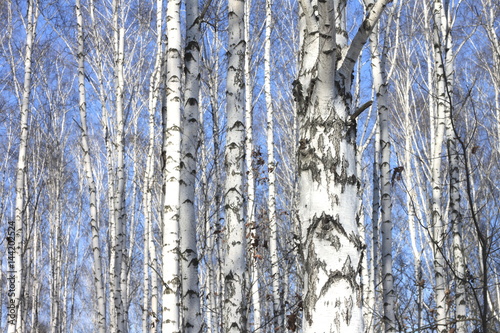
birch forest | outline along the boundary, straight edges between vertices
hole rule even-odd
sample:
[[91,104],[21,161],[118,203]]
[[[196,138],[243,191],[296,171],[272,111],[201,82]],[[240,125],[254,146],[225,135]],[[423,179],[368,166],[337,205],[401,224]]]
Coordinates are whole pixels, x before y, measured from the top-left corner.
[[17,333],[39,332],[258,333],[370,333],[381,332],[500,333],[500,0],[0,0],[0,332]]

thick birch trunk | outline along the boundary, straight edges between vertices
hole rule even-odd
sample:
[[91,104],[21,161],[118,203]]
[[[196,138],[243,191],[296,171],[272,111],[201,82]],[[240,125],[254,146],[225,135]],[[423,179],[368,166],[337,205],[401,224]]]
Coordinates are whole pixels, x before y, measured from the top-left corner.
[[167,36],[168,44],[166,64],[166,103],[163,107],[163,148],[164,168],[163,172],[164,188],[163,223],[162,268],[163,282],[162,311],[163,315],[162,332],[180,332],[181,325],[180,320],[180,293],[179,240],[180,179],[181,151],[181,113],[182,107],[181,84],[182,67],[181,52],[181,27],[180,16],[181,4],[180,0],[176,0],[168,3],[167,12]]
[[9,222],[8,231],[8,279],[7,330],[8,333],[21,333],[23,313],[21,303],[21,299],[23,283],[23,266],[22,262],[23,244],[24,233],[23,232],[23,223],[25,200],[26,159],[28,138],[28,125],[32,72],[32,61],[33,45],[35,40],[38,15],[38,4],[36,0],[30,0],[28,4],[26,32],[26,44],[24,60],[24,78],[21,105],[20,120],[20,138],[15,187],[16,191],[15,208],[15,220],[13,225]]
[[224,332],[245,332],[247,323],[245,294],[246,282],[246,234],[243,190],[244,182],[245,130],[245,116],[244,93],[245,89],[244,72],[245,43],[244,34],[244,2],[240,0],[229,0],[228,10],[229,18],[229,26],[228,67],[226,91],[227,127],[225,154],[225,168],[226,172],[224,205],[225,213],[226,245],[224,263],[224,301],[223,328]]
[[184,116],[182,120],[183,124],[181,177],[180,198],[180,243],[182,282],[182,299],[183,313],[182,332],[200,332],[202,322],[200,304],[200,294],[198,274],[198,258],[196,230],[197,224],[195,205],[196,165],[199,142],[199,116],[198,101],[200,86],[199,59],[199,42],[200,35],[198,19],[198,0],[188,0],[186,4],[186,24],[187,28],[185,54],[185,71],[186,75]]
[[299,2],[305,15],[306,25],[302,46],[302,61],[298,79],[294,83],[294,94],[297,102],[300,127],[299,138],[299,215],[302,231],[302,249],[305,262],[303,332],[363,332],[363,320],[361,306],[362,299],[359,270],[361,266],[363,241],[359,238],[357,209],[360,198],[358,192],[359,182],[356,170],[356,120],[351,115],[351,77],[355,63],[374,25],[377,21],[385,5],[385,1],[379,1],[373,6],[354,38],[351,45],[347,47],[346,16],[346,2],[340,1],[334,4],[326,2],[311,3],[306,0]]

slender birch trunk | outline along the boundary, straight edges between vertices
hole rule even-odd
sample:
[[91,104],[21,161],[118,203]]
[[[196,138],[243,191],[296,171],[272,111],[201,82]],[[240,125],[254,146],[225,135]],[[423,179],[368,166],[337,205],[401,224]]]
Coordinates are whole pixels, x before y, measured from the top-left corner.
[[404,162],[404,181],[406,188],[406,204],[408,215],[408,226],[410,234],[410,239],[414,260],[414,276],[417,287],[417,328],[419,329],[422,325],[422,295],[424,284],[422,280],[421,253],[421,247],[417,245],[418,232],[417,215],[415,206],[417,201],[414,185],[415,184],[413,175],[414,169],[412,162],[413,151],[412,144],[415,133],[413,129],[413,125],[411,119],[410,95],[411,83],[412,78],[407,76],[407,81],[402,85],[403,109],[405,115],[404,122],[405,145]]
[[[144,181],[144,205],[143,203],[145,221],[144,222],[144,262],[143,266],[144,274],[144,285],[142,326],[143,332],[156,332],[156,328],[158,323],[157,294],[157,278],[156,249],[154,244],[153,221],[153,208],[152,204],[153,190],[155,139],[155,116],[160,89],[163,52],[162,35],[163,37],[163,0],[156,0],[156,51],[154,68],[150,80],[150,84],[148,108],[148,124],[149,138]],[[150,284],[151,286],[151,295],[150,292]]]
[[456,333],[464,333],[467,331],[466,314],[467,316],[465,287],[466,281],[466,267],[462,239],[462,216],[460,206],[460,178],[459,153],[457,147],[457,140],[451,119],[449,118],[447,126],[447,143],[449,163],[450,193],[450,219],[452,230],[453,267],[455,278],[455,311]]
[[383,319],[385,332],[395,332],[394,295],[392,268],[392,200],[391,196],[392,188],[391,172],[390,169],[391,145],[389,137],[389,114],[387,96],[387,78],[385,66],[386,60],[386,54],[380,54],[379,47],[379,26],[377,25],[372,32],[370,41],[372,54],[373,84],[377,99],[378,117],[378,124],[380,131],[380,163],[378,166],[381,186],[380,191],[381,196],[382,246],[382,269],[383,301],[384,315]]
[[121,0],[113,0],[113,28],[114,66],[115,100],[116,130],[116,137],[114,143],[116,176],[113,209],[110,213],[114,215],[114,233],[115,243],[112,251],[113,271],[111,272],[114,285],[114,313],[117,332],[125,332],[125,327],[124,300],[122,279],[123,269],[125,269],[124,263],[125,227],[125,209],[124,205],[125,195],[125,135],[124,130],[125,126],[124,109],[124,78],[123,74],[124,60],[124,35],[125,29],[121,20],[122,12],[122,5]]
[[262,314],[260,292],[259,269],[258,237],[257,232],[258,225],[255,216],[255,175],[253,167],[253,152],[254,148],[253,141],[253,92],[251,60],[252,56],[252,50],[250,32],[250,28],[251,0],[246,0],[244,12],[244,38],[246,42],[244,66],[245,84],[247,88],[245,91],[245,146],[246,182],[246,211],[249,229],[249,238],[250,242],[247,256],[249,261],[250,289],[252,308],[253,322],[248,323],[248,328],[250,331],[261,332],[262,324]]
[[[108,260],[109,266],[107,272],[108,280],[104,281],[104,269],[102,272],[103,290],[108,283],[109,287],[108,306],[109,315],[108,324],[105,320],[101,325],[108,325],[113,332],[117,330],[116,300],[115,293],[116,287],[115,274],[117,242],[116,231],[115,198],[116,194],[115,185],[115,174],[113,164],[114,149],[111,143],[110,116],[107,107],[107,93],[105,87],[104,60],[102,47],[103,43],[100,39],[98,26],[99,24],[96,13],[98,10],[96,3],[92,0],[90,0],[89,7],[89,12],[92,24],[92,33],[94,36],[96,45],[95,49],[96,55],[96,61],[94,70],[96,74],[98,83],[94,88],[98,95],[102,116],[101,120],[106,148],[106,154],[108,211],[108,240],[109,244],[108,251]],[[96,210],[96,227],[99,227],[97,216],[97,196],[95,208]],[[93,244],[99,239],[93,236]],[[106,300],[103,298],[103,303],[106,311]],[[99,235],[99,230],[97,229],[95,234]],[[104,320],[107,317],[104,311]],[[94,252],[94,258],[98,255]],[[100,321],[103,318],[96,318]],[[97,248],[93,246],[94,250]],[[99,321],[99,328],[101,324]]]
[[182,154],[180,196],[180,243],[182,282],[182,301],[183,313],[182,332],[192,332],[197,333],[201,331],[202,321],[200,303],[200,293],[198,273],[197,224],[195,205],[195,191],[197,168],[197,152],[199,144],[199,93],[200,89],[199,50],[200,27],[198,17],[198,0],[188,0],[186,4],[186,24],[187,28],[185,45],[185,97],[184,114],[182,120],[182,143],[181,150]]
[[[221,133],[219,125],[219,105],[218,101],[219,91],[219,58],[216,54],[213,59],[213,63],[208,65],[210,69],[208,73],[209,81],[209,100],[210,108],[212,140],[213,150],[213,178],[212,182],[213,186],[213,212],[208,213],[215,218],[206,217],[205,228],[209,233],[206,246],[208,250],[207,256],[208,260],[208,305],[210,312],[207,321],[207,326],[210,332],[220,332],[222,324],[222,313],[223,307],[222,303],[223,291],[222,278],[223,270],[221,259],[221,248],[222,228],[221,221],[223,220],[221,206],[222,208],[222,194],[221,169],[219,161],[221,154],[221,146],[220,137]],[[217,50],[220,46],[219,31],[215,28],[213,44]],[[204,171],[204,183],[210,192],[211,187],[208,182],[208,175]],[[210,206],[210,197],[207,197],[206,205]],[[207,44],[206,49],[210,48]]]
[[224,189],[225,193],[224,201],[225,211],[226,245],[224,263],[224,299],[223,328],[224,332],[245,332],[247,323],[246,312],[246,234],[243,189],[244,190],[245,127],[245,107],[244,100],[245,92],[244,69],[245,48],[244,29],[244,2],[240,0],[229,0],[228,8],[229,24],[228,66],[226,92],[227,126],[225,157],[226,180]]
[[442,33],[442,26],[441,17],[443,10],[442,4],[440,0],[435,0],[433,11],[434,15],[433,36],[436,89],[436,101],[437,105],[435,118],[431,120],[434,125],[435,130],[435,134],[432,145],[432,164],[431,168],[432,176],[431,184],[432,190],[432,220],[433,242],[435,286],[435,298],[437,314],[436,320],[437,332],[447,332],[448,318],[448,309],[446,301],[446,289],[444,248],[445,236],[445,232],[442,209],[442,179],[441,175],[442,159],[442,146],[444,142],[445,126],[449,111],[448,97],[446,91],[447,87],[445,69],[443,60],[445,56],[443,52],[441,39]]
[[55,160],[54,170],[49,170],[54,173],[53,178],[49,184],[49,193],[52,202],[49,202],[49,206],[51,210],[49,214],[50,227],[49,236],[50,234],[49,247],[49,256],[51,276],[50,289],[50,314],[51,332],[55,333],[62,332],[62,328],[61,293],[62,289],[61,280],[62,279],[61,272],[61,257],[62,253],[61,242],[61,225],[62,227],[60,200],[60,190],[62,186],[62,182],[60,180],[60,170],[63,170],[60,160]]
[[[381,204],[380,193],[380,155],[380,147],[381,143],[380,136],[380,120],[377,116],[374,142],[374,152],[372,168],[373,177],[372,182],[373,182],[372,213],[372,247],[371,251],[372,255],[372,262],[371,267],[372,275],[370,283],[373,290],[369,304],[371,307],[365,312],[373,313],[372,322],[370,328],[371,332],[376,331],[379,324],[378,318],[382,317],[380,293],[380,278],[381,274],[380,255],[380,208]],[[370,47],[373,48],[374,43],[370,40]],[[371,36],[376,36],[373,32]]]
[[16,191],[15,208],[15,218],[14,225],[9,224],[8,233],[10,238],[8,238],[9,257],[8,264],[8,275],[7,279],[8,283],[7,328],[7,333],[21,333],[23,313],[21,305],[21,298],[23,286],[23,242],[24,244],[23,220],[25,216],[24,208],[25,204],[25,195],[26,161],[28,138],[28,124],[32,74],[32,56],[36,35],[36,31],[39,11],[37,0],[30,0],[28,3],[26,33],[26,40],[24,62],[24,77],[20,115],[20,138],[15,187]]
[[495,97],[494,102],[495,107],[494,114],[496,125],[497,144],[494,148],[500,153],[500,42],[495,26],[495,21],[497,17],[497,4],[489,0],[482,0],[483,11],[481,16],[485,18],[485,23],[483,26],[487,35],[492,51],[492,66],[486,66],[486,69],[489,73],[493,84]]
[[303,332],[363,332],[363,320],[361,306],[361,286],[359,282],[359,270],[361,266],[363,241],[359,238],[357,209],[359,198],[358,190],[359,180],[356,174],[356,115],[352,116],[351,75],[362,48],[385,7],[386,1],[376,1],[349,46],[347,45],[346,14],[346,1],[339,1],[335,4],[326,2],[312,3],[306,0],[301,0],[300,5],[305,15],[306,27],[302,45],[302,60],[298,78],[294,83],[294,93],[298,106],[298,114],[300,126],[299,139],[299,215],[302,231],[301,245],[305,262]]
[[98,332],[105,333],[106,323],[106,309],[102,267],[102,262],[100,232],[98,223],[97,204],[97,192],[93,174],[88,137],[85,78],[85,55],[84,44],[83,21],[80,0],[76,0],[75,7],[77,22],[78,54],[77,52],[78,68],[78,81],[79,99],[80,125],[82,132],[82,144],[84,169],[88,185],[90,212],[90,226],[92,234],[93,271],[95,294],[96,294],[95,321]]
[[446,109],[446,138],[449,166],[449,181],[450,185],[449,200],[449,216],[452,229],[452,235],[453,269],[455,277],[455,319],[456,323],[455,328],[457,333],[465,333],[467,329],[467,324],[465,320],[467,314],[465,293],[466,271],[465,257],[462,242],[462,217],[460,205],[461,198],[460,193],[460,156],[457,145],[459,139],[454,125],[453,112],[454,66],[454,59],[453,42],[451,33],[452,21],[449,8],[447,12],[443,5],[441,8],[440,22],[442,34],[440,40],[443,52],[441,60],[444,68],[444,77],[446,88],[445,95],[447,111]]
[[268,175],[268,212],[270,227],[270,246],[272,289],[272,318],[273,324],[271,329],[274,331],[284,329],[284,319],[281,314],[280,303],[280,285],[281,279],[279,267],[280,268],[278,253],[278,230],[276,208],[276,188],[275,184],[276,180],[276,164],[274,156],[274,114],[271,90],[271,34],[273,21],[272,18],[272,0],[266,0],[265,40],[264,69],[264,85],[267,114],[267,123]]
[[181,113],[182,107],[181,84],[182,67],[181,50],[181,23],[180,19],[181,1],[176,0],[168,3],[167,10],[167,36],[168,44],[166,60],[166,105],[163,105],[163,147],[162,153],[164,161],[163,179],[164,183],[163,226],[162,263],[163,289],[162,302],[163,312],[162,332],[181,332],[180,313],[180,292],[179,233],[180,186],[181,174]]

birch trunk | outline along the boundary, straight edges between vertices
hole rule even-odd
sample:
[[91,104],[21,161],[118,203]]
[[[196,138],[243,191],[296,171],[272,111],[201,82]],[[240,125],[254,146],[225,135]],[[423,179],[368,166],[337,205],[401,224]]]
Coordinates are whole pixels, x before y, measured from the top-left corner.
[[163,228],[162,262],[163,289],[162,302],[163,312],[162,331],[175,333],[181,331],[180,314],[180,289],[179,238],[180,181],[181,177],[180,167],[181,163],[181,113],[182,107],[181,84],[182,65],[181,58],[181,24],[180,20],[181,0],[176,0],[168,3],[167,10],[167,37],[168,43],[166,65],[166,103],[163,107],[163,149],[162,153],[164,161],[163,179],[164,183]]
[[446,89],[444,98],[446,99],[446,138],[449,166],[449,180],[450,184],[449,201],[449,214],[452,231],[453,268],[455,277],[455,319],[456,323],[455,328],[457,333],[464,333],[467,331],[466,318],[466,297],[465,293],[466,271],[465,257],[462,242],[462,217],[460,205],[460,156],[457,145],[459,140],[455,126],[453,116],[453,112],[454,67],[454,59],[453,42],[451,33],[452,23],[452,19],[450,13],[450,9],[446,10],[443,5],[440,21],[442,34],[440,39],[443,52],[442,58],[444,70],[444,77]]
[[195,206],[195,191],[197,168],[197,152],[199,144],[199,101],[198,101],[200,86],[199,57],[199,42],[200,35],[198,15],[198,0],[188,0],[186,4],[186,23],[187,27],[185,53],[185,96],[184,115],[182,119],[183,128],[181,149],[182,153],[180,199],[180,243],[182,282],[182,299],[183,313],[182,332],[200,332],[202,322],[200,304],[200,294],[198,274],[197,225]]
[[[380,255],[380,208],[381,204],[380,195],[380,147],[381,143],[380,136],[380,120],[377,116],[374,142],[373,171],[373,179],[372,218],[372,262],[371,266],[372,274],[370,283],[373,290],[369,302],[370,308],[371,309],[365,312],[373,313],[372,321],[370,327],[370,332],[378,331],[377,326],[381,324],[376,319],[382,317],[380,294],[380,278],[381,274]],[[370,47],[373,48],[373,43],[370,39]],[[376,36],[373,32],[371,36]]]
[[411,239],[410,241],[414,259],[414,276],[417,287],[417,328],[422,327],[422,295],[424,284],[422,280],[421,253],[421,247],[417,245],[418,229],[416,209],[415,205],[417,201],[414,185],[412,158],[413,153],[412,142],[415,134],[410,115],[411,111],[409,99],[412,77],[406,76],[407,80],[403,85],[403,108],[405,115],[404,121],[405,135],[404,172],[404,181],[407,189],[406,194],[406,204],[408,215],[408,226]]
[[280,276],[280,266],[278,256],[278,231],[276,209],[276,189],[275,185],[276,179],[276,164],[274,156],[274,114],[271,90],[271,46],[272,16],[272,0],[266,0],[265,43],[264,66],[264,85],[267,114],[267,123],[268,175],[268,215],[270,226],[270,245],[269,249],[271,258],[272,298],[272,317],[273,324],[270,330],[277,331],[285,328],[284,321],[281,315],[280,304],[280,281],[282,280]]
[[36,36],[36,30],[39,11],[37,0],[30,0],[28,3],[26,33],[26,40],[24,60],[24,77],[20,115],[20,138],[18,158],[16,170],[15,193],[16,191],[15,208],[15,217],[14,226],[9,222],[8,235],[8,275],[7,279],[8,283],[7,328],[7,333],[21,333],[22,325],[22,319],[24,315],[22,311],[21,300],[23,284],[23,246],[24,240],[23,224],[25,200],[26,157],[27,153],[28,135],[28,124],[32,74],[32,60],[33,48]]
[[101,243],[99,234],[100,232],[98,223],[97,204],[97,192],[93,174],[88,137],[85,78],[85,57],[84,44],[83,21],[80,0],[76,0],[75,7],[77,22],[78,54],[77,52],[78,68],[78,81],[79,99],[80,125],[82,132],[82,144],[84,169],[88,185],[90,210],[90,226],[92,234],[93,272],[95,293],[96,295],[96,304],[95,321],[98,332],[105,333],[106,321],[106,309],[104,288],[102,266]]
[[432,190],[432,220],[433,242],[435,286],[435,298],[437,314],[436,321],[437,332],[447,332],[448,310],[446,300],[446,289],[444,248],[445,232],[442,210],[441,211],[442,185],[441,169],[442,163],[442,146],[444,142],[445,126],[449,111],[448,97],[446,91],[447,87],[445,69],[443,60],[446,55],[443,51],[441,39],[443,26],[442,27],[441,16],[443,12],[443,5],[440,0],[435,0],[433,11],[434,15],[433,36],[436,89],[436,117],[430,121],[434,124],[435,134],[432,145],[432,164],[431,168],[432,176],[431,184]]
[[249,229],[250,249],[247,254],[250,268],[250,278],[249,282],[251,286],[250,290],[252,307],[253,322],[248,323],[248,330],[256,332],[261,332],[262,322],[262,314],[260,293],[258,239],[257,230],[258,226],[255,216],[255,174],[253,164],[253,153],[254,149],[253,140],[253,89],[251,61],[252,57],[252,49],[250,33],[250,28],[251,0],[246,0],[244,12],[244,38],[246,42],[244,66],[245,83],[247,88],[245,91],[245,151],[246,173],[247,177],[246,182],[247,186],[246,193],[246,211]]
[[[206,246],[208,250],[207,257],[209,258],[208,271],[208,281],[207,285],[208,293],[208,302],[210,312],[207,321],[207,326],[211,332],[220,332],[222,324],[222,316],[223,304],[222,306],[223,289],[222,280],[223,268],[221,262],[221,238],[222,228],[221,224],[222,216],[222,194],[221,169],[219,161],[221,154],[221,148],[220,137],[221,133],[219,125],[219,105],[218,101],[220,80],[219,75],[219,58],[216,54],[211,60],[214,62],[207,64],[209,68],[214,68],[208,72],[210,85],[209,86],[211,125],[213,152],[213,171],[214,175],[213,182],[213,211],[210,215],[214,215],[214,220],[207,216],[205,223],[205,228],[209,233]],[[219,49],[220,45],[219,31],[216,28],[214,32],[214,40],[215,50]],[[204,183],[208,191],[210,191],[207,172],[203,172]],[[206,206],[210,206],[210,197],[207,196]],[[206,49],[210,49],[210,45],[204,44]],[[206,152],[206,148],[202,151]]]
[[450,220],[452,228],[453,246],[453,268],[455,276],[455,311],[456,333],[464,333],[467,331],[466,318],[466,296],[465,292],[466,274],[466,270],[465,257],[462,242],[462,215],[460,211],[460,191],[459,154],[457,148],[457,140],[451,119],[449,119],[447,126],[447,143],[449,163],[450,191]]
[[247,323],[245,294],[246,282],[246,240],[244,202],[243,192],[244,188],[245,126],[245,107],[244,100],[245,92],[244,69],[245,48],[244,29],[244,1],[238,0],[229,0],[228,8],[229,24],[228,66],[226,92],[227,128],[225,154],[225,168],[226,172],[224,205],[225,213],[226,245],[224,263],[224,301],[223,328],[224,332],[245,332]]
[[497,141],[496,148],[497,152],[500,152],[500,43],[498,35],[496,32],[495,23],[497,16],[496,10],[497,4],[491,0],[483,0],[482,3],[483,10],[482,15],[485,19],[485,22],[483,26],[487,35],[492,51],[492,66],[486,66],[486,70],[488,71],[493,84],[495,97],[494,102],[495,107],[494,114],[496,122],[496,129]]
[[114,210],[109,212],[114,215],[115,242],[112,259],[114,263],[112,278],[114,281],[114,310],[117,332],[125,332],[124,296],[123,293],[122,277],[124,266],[123,260],[124,256],[125,232],[125,209],[124,205],[125,195],[125,143],[124,139],[125,135],[124,130],[125,126],[124,109],[124,78],[123,74],[124,60],[124,34],[125,30],[121,21],[122,7],[121,0],[113,0],[113,27],[114,57],[115,106],[116,120],[115,156],[116,158],[116,188],[113,206]]
[[356,170],[356,118],[351,116],[351,77],[355,63],[371,31],[378,20],[385,6],[386,1],[377,1],[361,25],[350,46],[347,45],[346,14],[346,1],[312,3],[307,0],[301,0],[300,5],[305,15],[306,32],[303,36],[301,66],[298,78],[294,83],[294,95],[298,104],[299,130],[299,218],[302,230],[301,245],[305,260],[303,332],[363,332],[362,300],[359,269],[361,265],[363,243],[358,234],[357,216],[359,179]]
[[[376,26],[371,35],[372,64],[373,72],[373,84],[377,99],[378,117],[378,124],[380,131],[380,162],[379,166],[381,202],[382,240],[382,269],[383,301],[384,315],[383,319],[385,332],[395,332],[394,295],[392,268],[392,200],[391,196],[392,188],[391,173],[390,169],[391,145],[389,137],[389,114],[387,97],[387,78],[385,66],[386,60],[386,54],[380,54],[379,47],[379,27]],[[386,52],[385,47],[383,52]]]
[[[143,268],[144,272],[144,290],[142,326],[143,332],[156,332],[158,319],[157,298],[157,277],[156,250],[154,242],[152,195],[153,190],[155,139],[155,115],[158,102],[162,66],[163,52],[162,36],[163,34],[163,0],[156,0],[156,51],[154,68],[150,80],[150,86],[148,108],[148,125],[149,137],[147,157],[144,181],[144,241],[144,263]],[[151,284],[151,295],[149,292]]]

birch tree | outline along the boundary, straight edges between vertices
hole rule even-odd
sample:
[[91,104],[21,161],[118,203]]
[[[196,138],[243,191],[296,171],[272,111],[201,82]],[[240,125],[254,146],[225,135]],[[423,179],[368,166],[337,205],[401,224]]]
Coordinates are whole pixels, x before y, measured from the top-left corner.
[[180,332],[180,266],[178,253],[179,249],[179,232],[180,186],[181,172],[180,168],[181,162],[181,113],[182,107],[181,84],[182,63],[181,54],[181,22],[180,17],[181,1],[177,0],[168,3],[167,10],[167,32],[168,46],[166,56],[166,88],[166,104],[162,106],[163,120],[163,145],[162,149],[164,192],[163,215],[162,269],[163,287],[162,305],[163,309],[162,330],[166,332]]
[[453,7],[448,2],[447,7],[441,6],[441,11],[440,16],[435,11],[434,20],[441,26],[439,38],[439,46],[442,50],[440,64],[443,68],[443,77],[437,78],[440,80],[445,80],[445,93],[444,97],[447,117],[446,118],[446,143],[448,155],[449,193],[449,216],[452,232],[452,253],[453,257],[452,268],[455,278],[455,294],[454,298],[455,308],[455,328],[457,333],[465,333],[467,329],[466,314],[466,296],[465,292],[466,270],[465,258],[463,250],[462,237],[462,215],[460,205],[461,198],[460,193],[460,156],[458,148],[459,139],[457,129],[455,125],[454,103],[453,99],[454,91],[454,67],[455,57],[451,32],[453,25],[452,16],[451,12]]
[[182,119],[182,144],[181,148],[182,158],[181,168],[180,209],[180,243],[182,282],[182,299],[183,313],[182,332],[200,332],[202,323],[201,319],[200,296],[198,273],[197,228],[197,223],[195,207],[195,191],[197,168],[197,152],[199,144],[199,104],[198,100],[200,87],[199,54],[199,46],[200,32],[197,0],[188,0],[186,4],[186,27],[187,27],[184,56],[185,60],[185,98],[184,113]]
[[259,270],[260,266],[259,262],[257,229],[259,228],[256,216],[255,187],[255,172],[253,163],[254,155],[254,134],[253,120],[254,116],[253,103],[253,89],[252,74],[255,70],[252,66],[253,44],[251,41],[251,22],[250,18],[252,5],[252,0],[246,0],[244,7],[244,38],[246,42],[244,64],[244,79],[246,87],[245,92],[245,152],[246,178],[246,212],[249,229],[249,250],[247,256],[249,264],[249,277],[252,311],[248,310],[253,316],[253,323],[248,322],[248,329],[257,331],[258,333],[262,325],[262,315],[260,292]]
[[112,5],[113,9],[113,40],[114,70],[115,98],[116,128],[116,136],[115,140],[116,154],[116,189],[114,195],[113,210],[109,213],[114,215],[114,242],[112,250],[113,270],[111,273],[114,289],[114,308],[112,309],[116,322],[116,330],[119,332],[125,332],[124,295],[121,294],[125,291],[122,279],[122,271],[125,269],[123,260],[124,256],[125,232],[125,189],[126,185],[125,180],[125,132],[124,99],[124,38],[125,29],[122,21],[123,11],[121,0],[114,0]]
[[346,2],[311,2],[304,0],[299,2],[305,16],[305,32],[303,36],[301,54],[302,58],[298,78],[293,84],[299,120],[299,218],[302,230],[301,244],[305,263],[303,332],[338,332],[342,331],[363,332],[363,322],[361,306],[361,287],[359,283],[359,270],[361,266],[362,244],[358,234],[357,215],[359,181],[356,172],[356,118],[351,105],[351,77],[355,64],[363,46],[385,7],[386,1],[377,1],[370,9],[349,46],[348,46],[346,23],[347,17]]
[[244,2],[240,0],[229,0],[228,7],[228,65],[226,90],[227,129],[224,162],[226,177],[224,188],[224,204],[226,239],[224,266],[224,307],[223,328],[224,332],[244,332],[246,328],[246,302],[245,298],[246,282],[246,234],[243,190],[244,180],[245,132],[245,112],[244,95],[245,91],[244,70],[245,47],[244,30]]
[[432,177],[431,181],[432,193],[432,220],[433,245],[435,280],[435,297],[437,314],[436,321],[437,331],[442,332],[447,330],[447,318],[448,312],[446,300],[446,286],[445,267],[444,248],[446,232],[443,225],[443,214],[441,206],[442,194],[443,191],[442,186],[441,170],[442,166],[442,146],[444,142],[446,120],[449,114],[449,101],[447,97],[447,80],[444,61],[446,55],[443,51],[441,40],[444,32],[445,36],[447,28],[441,19],[444,14],[443,3],[439,0],[434,1],[433,14],[434,22],[432,30],[433,36],[435,71],[436,92],[435,96],[436,106],[436,112],[435,116],[432,120],[435,130],[435,137],[433,137],[432,150]]
[[[153,192],[155,156],[155,117],[160,91],[162,68],[163,52],[163,44],[162,40],[163,32],[163,0],[156,0],[156,30],[155,61],[153,70],[150,79],[148,106],[148,131],[149,135],[148,142],[147,158],[145,170],[143,197],[145,201],[143,205],[145,221],[144,222],[144,261],[143,265],[144,275],[144,284],[142,328],[143,332],[156,332],[158,317],[158,297],[157,274],[158,268],[156,250],[154,241],[153,222]],[[151,280],[149,271],[151,266],[152,269]],[[151,294],[148,292],[151,284]]]
[[272,298],[272,316],[273,322],[272,329],[277,330],[282,328],[284,324],[280,312],[280,283],[281,279],[280,274],[280,268],[278,256],[278,224],[276,210],[276,164],[274,154],[274,117],[273,102],[271,88],[271,41],[272,23],[273,19],[272,14],[272,0],[266,0],[266,6],[264,60],[264,85],[267,116],[267,144],[268,154],[267,158],[268,166],[268,212],[270,227],[270,245],[269,249],[271,258]]
[[78,81],[79,101],[80,125],[82,133],[82,144],[84,169],[88,186],[90,210],[90,225],[92,237],[93,268],[96,298],[96,318],[95,320],[97,328],[100,333],[104,333],[106,326],[106,309],[104,288],[102,266],[101,245],[97,211],[97,200],[96,187],[93,174],[88,136],[86,100],[85,75],[85,58],[84,39],[83,20],[80,0],[76,0],[75,5],[75,12],[77,20],[77,27],[78,49],[77,55],[78,67]]
[[9,262],[9,268],[10,274],[8,278],[9,283],[7,323],[7,331],[10,333],[21,332],[23,312],[20,305],[23,292],[23,265],[22,261],[23,255],[24,234],[23,229],[25,214],[25,196],[24,198],[26,171],[26,155],[28,139],[28,124],[32,74],[32,58],[39,12],[38,3],[36,0],[28,0],[26,27],[26,39],[24,59],[24,79],[22,93],[22,98],[20,108],[20,140],[18,158],[16,170],[16,186],[15,215],[14,232],[9,228],[9,237],[14,238],[9,242],[9,246],[13,246],[13,260]]
[[[389,81],[392,71],[387,72],[386,66],[388,54],[387,41],[388,33],[386,33],[383,45],[379,45],[380,28],[380,24],[374,27],[370,37],[370,47],[372,55],[373,88],[376,94],[378,114],[379,142],[379,152],[375,151],[375,154],[380,154],[379,163],[376,168],[380,177],[380,192],[382,233],[382,274],[384,315],[383,319],[385,332],[393,332],[396,330],[395,323],[394,301],[395,297],[392,268],[393,264],[392,253],[393,248],[392,235],[393,224],[392,219],[392,186],[395,178],[391,178],[391,171],[390,167],[391,159],[391,144],[389,134],[389,112],[388,89]],[[387,31],[391,28],[393,10],[391,10],[387,24]],[[397,39],[394,47],[392,48],[397,48]],[[377,261],[372,263],[377,266]],[[379,237],[374,233],[373,237]],[[396,168],[393,173],[397,174]]]

